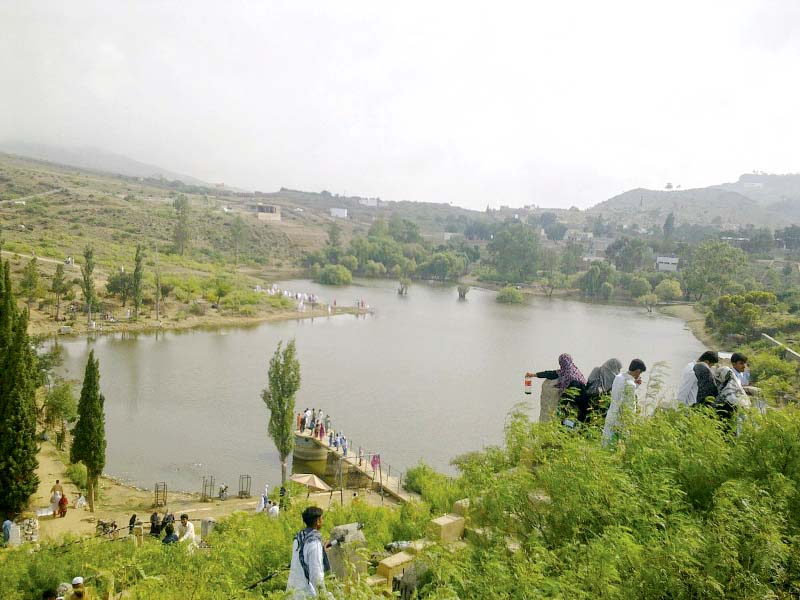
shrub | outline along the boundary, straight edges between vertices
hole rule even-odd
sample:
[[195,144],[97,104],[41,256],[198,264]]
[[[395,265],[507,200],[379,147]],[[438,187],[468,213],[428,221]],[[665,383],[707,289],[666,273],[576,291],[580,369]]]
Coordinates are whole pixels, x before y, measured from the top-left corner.
[[87,484],[87,469],[83,463],[69,464],[66,469],[66,474],[69,480],[79,488],[85,491]]
[[520,304],[524,302],[524,297],[521,291],[511,286],[506,286],[497,293],[496,301],[500,303],[511,304]]
[[188,310],[189,313],[196,316],[201,316],[205,315],[206,311],[206,303],[193,302],[190,306]]
[[665,279],[658,284],[655,288],[656,295],[663,301],[673,301],[682,297],[683,293],[679,282],[674,279]]
[[348,285],[352,283],[352,275],[349,269],[348,269],[342,265],[328,265],[321,269],[316,280],[320,283],[328,285],[335,285],[339,286],[344,285]]

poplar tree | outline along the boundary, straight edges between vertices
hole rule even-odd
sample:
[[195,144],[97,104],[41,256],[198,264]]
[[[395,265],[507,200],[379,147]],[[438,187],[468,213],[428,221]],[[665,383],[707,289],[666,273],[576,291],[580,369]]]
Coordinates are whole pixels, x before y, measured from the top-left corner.
[[0,266],[3,272],[0,287],[0,416],[0,507],[0,512],[16,514],[25,509],[29,498],[38,488],[39,481],[36,471],[38,464],[37,456],[35,391],[36,387],[36,359],[27,334],[27,312],[18,313],[15,306],[10,281],[10,264]]
[[88,359],[78,407],[78,421],[73,431],[73,442],[70,452],[70,459],[72,463],[82,462],[87,470],[87,497],[92,513],[94,510],[97,483],[105,465],[105,457],[106,443],[105,434],[104,397],[100,390],[99,381],[100,377],[99,368],[99,360],[94,358],[94,352],[92,349]]
[[296,350],[295,341],[291,340],[282,351],[282,342],[279,342],[277,348],[270,361],[268,376],[268,387],[262,391],[262,399],[270,412],[268,428],[268,435],[273,441],[278,451],[281,464],[281,481],[284,485],[286,481],[287,458],[294,450],[295,395],[300,386],[300,364],[296,357]]
[[87,305],[87,311],[88,317],[87,322],[91,322],[91,317],[92,309],[96,301],[96,297],[95,286],[93,276],[94,264],[93,253],[93,249],[89,244],[84,248],[84,263],[81,267],[81,273],[82,277],[81,286],[84,295],[84,299]]
[[139,309],[142,302],[142,285],[143,271],[144,249],[141,244],[137,244],[135,256],[135,266],[133,274],[132,289],[132,298],[134,311],[133,316],[134,320],[138,320]]
[[21,287],[26,299],[27,306],[29,311],[36,296],[39,284],[39,277],[37,257],[33,256],[26,266],[24,270],[21,282]]
[[174,231],[175,248],[180,255],[183,255],[190,240],[189,216],[190,206],[188,198],[183,194],[179,194],[172,203],[176,211],[176,221]]
[[52,280],[50,291],[55,295],[55,301],[56,307],[55,320],[59,321],[60,305],[61,297],[65,294],[69,287],[65,276],[64,265],[59,263],[56,268],[56,270]]

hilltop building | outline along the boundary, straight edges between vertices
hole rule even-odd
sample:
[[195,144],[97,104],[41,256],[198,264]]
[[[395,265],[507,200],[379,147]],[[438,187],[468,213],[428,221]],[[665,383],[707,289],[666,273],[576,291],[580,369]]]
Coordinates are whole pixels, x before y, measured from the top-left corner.
[[348,219],[348,210],[345,208],[330,208],[330,213],[331,217],[344,219]]

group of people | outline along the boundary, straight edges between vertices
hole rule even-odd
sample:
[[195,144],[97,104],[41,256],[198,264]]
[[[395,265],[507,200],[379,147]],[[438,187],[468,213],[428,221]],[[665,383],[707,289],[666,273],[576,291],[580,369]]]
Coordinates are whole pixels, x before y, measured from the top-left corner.
[[86,585],[83,576],[77,576],[72,579],[71,584],[67,583],[62,583],[55,589],[48,589],[41,593],[42,600],[81,600],[93,598],[95,597]]
[[[559,394],[559,402],[557,413],[561,422],[568,427],[575,427],[575,421],[583,423],[592,420],[604,419],[603,436],[604,445],[610,443],[616,437],[622,408],[635,411],[637,407],[636,389],[641,383],[641,376],[646,370],[646,365],[640,358],[632,359],[626,372],[622,372],[622,363],[616,358],[609,359],[602,365],[593,369],[587,379],[568,354],[560,354],[559,369],[525,373],[526,378],[536,377],[555,381]],[[678,402],[687,406],[712,407],[721,418],[728,418],[739,408],[748,408],[750,403],[745,387],[749,385],[750,379],[747,356],[735,352],[731,357],[731,367],[719,366],[719,354],[712,351],[706,351],[695,361],[689,363],[683,372],[677,398]]]
[[[307,430],[310,430],[313,437],[321,442],[327,437],[329,446],[335,450],[341,450],[343,456],[348,456],[348,439],[341,431],[337,432],[332,429],[330,415],[326,415],[321,409],[311,409],[307,408],[302,412],[296,414],[296,425],[299,432],[303,433]],[[359,458],[363,458],[363,452],[359,447]]]
[[[197,539],[194,526],[186,513],[180,515],[180,519],[176,526],[174,515],[167,508],[162,519],[157,510],[150,515],[150,536],[157,538],[161,538],[161,533],[165,533],[161,543],[168,544],[180,542],[186,542],[195,543]],[[131,533],[136,520],[135,513],[131,518],[129,525]]]

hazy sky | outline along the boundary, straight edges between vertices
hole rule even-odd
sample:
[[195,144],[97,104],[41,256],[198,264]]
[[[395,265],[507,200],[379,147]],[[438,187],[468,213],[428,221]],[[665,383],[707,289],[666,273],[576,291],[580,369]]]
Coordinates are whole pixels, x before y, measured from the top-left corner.
[[794,0],[540,1],[501,2],[427,1],[148,2],[0,1],[0,138],[73,146],[95,146],[214,182],[269,191],[281,186],[410,200],[450,202],[472,208],[500,205],[588,206],[632,187],[662,187],[668,181],[687,187],[730,181],[747,171],[799,172],[800,161],[800,2]]

